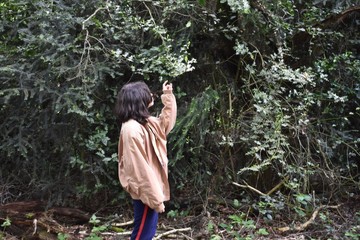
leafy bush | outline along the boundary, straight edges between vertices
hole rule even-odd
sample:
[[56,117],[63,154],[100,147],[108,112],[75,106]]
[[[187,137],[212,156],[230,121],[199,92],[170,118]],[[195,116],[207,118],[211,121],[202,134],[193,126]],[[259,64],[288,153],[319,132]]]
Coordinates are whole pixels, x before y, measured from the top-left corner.
[[[86,201],[86,207],[124,198],[117,179],[117,139],[119,130],[112,111],[118,88],[128,81],[143,80],[156,90],[165,79],[172,79],[179,102],[179,116],[177,124],[169,139],[169,154],[171,161],[171,180],[181,191],[188,187],[221,193],[230,181],[244,181],[272,197],[260,210],[267,212],[275,204],[285,201],[282,194],[274,195],[278,190],[292,197],[285,204],[298,206],[298,196],[305,196],[314,191],[331,197],[341,192],[350,193],[359,190],[359,100],[360,78],[357,45],[358,33],[355,19],[348,10],[352,6],[346,1],[300,1],[214,1],[73,1],[7,0],[0,3],[1,19],[0,27],[1,131],[0,157],[2,162],[0,187],[7,190],[0,195],[2,202],[28,197],[49,199],[51,204],[70,204],[73,199]],[[344,15],[331,15],[340,12]],[[341,17],[341,21],[332,20]]]
[[[17,197],[37,197],[50,199],[50,204],[67,204],[75,195],[80,199],[86,199],[95,194],[105,192],[114,184],[118,190],[117,169],[117,138],[119,130],[112,112],[118,88],[130,79],[147,80],[150,85],[159,83],[165,77],[174,77],[192,70],[193,59],[188,54],[189,43],[185,36],[181,42],[173,40],[190,29],[185,25],[172,26],[172,33],[163,25],[163,20],[171,21],[175,19],[171,12],[181,13],[183,6],[175,4],[170,7],[159,1],[150,2],[124,1],[120,3],[97,1],[17,1],[9,0],[1,3],[2,20],[1,25],[1,100],[1,156],[2,162],[1,175],[6,177],[2,178],[1,185],[16,185]],[[115,198],[109,195],[108,200]]]

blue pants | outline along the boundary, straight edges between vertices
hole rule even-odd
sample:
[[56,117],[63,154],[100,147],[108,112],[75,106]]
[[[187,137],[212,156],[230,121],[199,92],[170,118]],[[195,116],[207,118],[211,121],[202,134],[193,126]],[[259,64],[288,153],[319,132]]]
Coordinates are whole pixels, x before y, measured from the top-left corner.
[[131,236],[131,240],[151,240],[154,236],[156,232],[157,228],[158,218],[158,213],[154,210],[147,206],[148,205],[143,204],[141,200],[133,200],[134,212],[134,228]]

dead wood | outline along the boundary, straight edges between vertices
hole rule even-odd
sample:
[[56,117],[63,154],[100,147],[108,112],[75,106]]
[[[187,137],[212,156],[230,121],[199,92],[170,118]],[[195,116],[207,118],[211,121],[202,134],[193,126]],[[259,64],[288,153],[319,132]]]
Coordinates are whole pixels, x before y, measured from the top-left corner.
[[[66,218],[66,221],[75,222],[79,224],[89,222],[90,216],[89,214],[81,210],[72,208],[54,207],[46,210],[46,203],[41,201],[29,201],[27,202],[23,201],[21,202],[14,202],[0,206],[0,219],[4,221],[8,218],[11,220],[11,225],[5,229],[9,234],[19,236],[33,236],[41,239],[44,234],[48,235],[52,233],[64,233],[68,230],[58,220]],[[47,235],[46,239],[51,239]]]
[[0,206],[0,214],[1,212],[10,213],[29,212],[33,212],[44,211],[45,209],[46,204],[44,202],[40,201],[23,201],[19,202],[16,202],[10,203]]
[[118,236],[116,237],[123,236],[130,236],[132,233],[132,231],[126,231],[118,233],[114,232],[102,232],[101,235],[104,236]]
[[[71,217],[83,222],[88,222],[91,216],[87,213],[81,210],[73,208],[57,207],[53,207],[47,210],[46,209],[46,203],[41,201],[30,201],[26,202],[25,201],[21,202],[15,202],[7,204],[0,206],[0,217],[10,216],[21,217],[21,213],[23,213],[23,218],[28,212],[31,216],[35,216],[42,213],[51,214],[55,214],[67,217]],[[29,219],[29,214],[28,217]]]
[[262,196],[266,196],[268,194],[263,193],[257,189],[251,186],[246,183],[244,184],[246,185],[242,185],[238,183],[234,182],[232,182],[233,185],[244,188],[247,188],[253,191]]
[[183,228],[179,229],[174,229],[160,234],[154,238],[155,240],[160,239],[165,236],[176,233],[181,232],[187,231],[191,231],[191,228]]
[[280,232],[295,231],[302,231],[306,229],[307,227],[313,223],[314,223],[315,219],[320,211],[320,210],[325,209],[331,208],[334,209],[338,209],[341,205],[340,203],[339,205],[333,206],[326,206],[324,205],[317,208],[316,209],[313,213],[309,220],[302,224],[292,227],[287,226],[287,227],[278,228],[278,229]]
[[113,223],[112,226],[117,227],[122,227],[130,225],[131,225],[135,222],[132,220],[130,221],[129,221],[122,223]]
[[55,207],[48,210],[50,212],[63,216],[71,217],[77,219],[81,222],[85,223],[89,222],[91,215],[81,210],[72,208],[59,207]]

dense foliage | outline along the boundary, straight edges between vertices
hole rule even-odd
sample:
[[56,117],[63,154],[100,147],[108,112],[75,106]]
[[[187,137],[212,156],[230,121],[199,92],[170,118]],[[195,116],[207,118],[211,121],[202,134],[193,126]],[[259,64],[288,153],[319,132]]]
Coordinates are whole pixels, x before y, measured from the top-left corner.
[[[48,200],[50,205],[85,202],[95,207],[104,202],[117,202],[126,198],[117,181],[117,140],[119,128],[113,115],[114,103],[118,89],[128,81],[145,80],[154,91],[159,90],[162,82],[167,79],[172,80],[180,109],[177,125],[169,137],[169,153],[171,160],[171,178],[174,194],[190,190],[200,197],[221,194],[226,198],[240,199],[249,194],[259,195],[252,188],[261,193],[256,209],[270,220],[272,211],[286,211],[303,216],[304,206],[311,201],[330,200],[347,197],[359,191],[360,131],[360,91],[359,26],[360,12],[359,1],[295,1],[241,0],[163,1],[5,0],[0,3],[1,19],[0,23],[1,133],[0,202],[4,203],[18,199],[39,198]],[[153,111],[156,115],[162,106],[158,103]],[[233,182],[240,183],[245,189],[228,184]],[[228,186],[225,196],[223,186]],[[172,203],[177,206],[179,198]]]

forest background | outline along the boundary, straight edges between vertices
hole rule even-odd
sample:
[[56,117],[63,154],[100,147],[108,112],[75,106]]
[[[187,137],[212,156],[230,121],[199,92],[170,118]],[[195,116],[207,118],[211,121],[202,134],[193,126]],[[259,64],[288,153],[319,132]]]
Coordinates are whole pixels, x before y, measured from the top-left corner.
[[[167,205],[167,218],[197,216],[204,220],[197,233],[209,239],[272,237],[295,231],[307,231],[308,237],[343,238],[355,239],[360,236],[359,176],[360,114],[360,0],[200,0],[156,1],[138,0],[110,1],[88,0],[1,0],[0,5],[1,18],[0,25],[0,138],[0,205],[19,201],[40,200],[45,202],[47,208],[62,206],[78,208],[92,213],[111,208],[118,214],[132,207],[128,196],[120,187],[117,175],[117,144],[119,129],[113,111],[117,93],[124,84],[130,81],[144,80],[159,96],[162,84],[166,79],[173,83],[178,103],[178,121],[168,140],[172,199]],[[3,234],[13,219],[0,214]],[[159,99],[152,111],[155,116],[162,109]],[[340,213],[345,207],[346,202],[350,204],[349,211]]]

